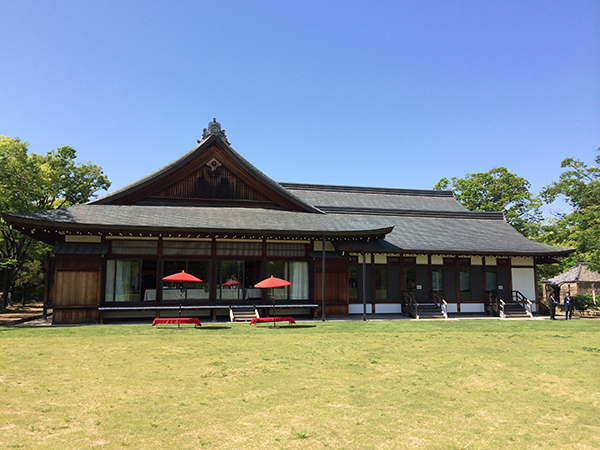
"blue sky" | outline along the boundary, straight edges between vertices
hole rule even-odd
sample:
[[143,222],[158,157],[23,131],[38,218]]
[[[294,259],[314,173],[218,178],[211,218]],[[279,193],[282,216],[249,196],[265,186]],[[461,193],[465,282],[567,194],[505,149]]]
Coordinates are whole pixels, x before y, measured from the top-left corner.
[[155,170],[192,148],[213,116],[222,124],[234,149],[276,181],[428,189],[441,179],[504,166],[531,182],[534,193],[559,177],[561,160],[571,156],[591,163],[600,144],[600,2],[595,0],[491,1],[251,1],[55,1],[0,0],[0,134],[29,141],[32,152],[41,153],[67,144],[77,149],[79,161],[100,164],[116,189]]

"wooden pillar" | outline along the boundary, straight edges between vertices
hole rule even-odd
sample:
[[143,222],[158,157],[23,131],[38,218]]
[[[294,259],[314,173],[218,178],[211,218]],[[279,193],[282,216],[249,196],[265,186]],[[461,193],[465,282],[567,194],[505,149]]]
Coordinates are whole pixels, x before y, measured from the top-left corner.
[[322,240],[322,321],[326,321],[326,246],[325,235],[323,235]]

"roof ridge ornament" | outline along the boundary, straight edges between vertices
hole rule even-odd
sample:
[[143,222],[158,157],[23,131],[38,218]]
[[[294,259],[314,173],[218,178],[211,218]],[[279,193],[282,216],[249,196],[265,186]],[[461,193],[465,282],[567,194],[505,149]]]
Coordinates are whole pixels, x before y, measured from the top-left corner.
[[[213,117],[213,121],[208,124],[208,128],[203,129],[202,139],[205,139],[213,135],[218,136],[223,140],[226,144],[231,145],[226,136],[225,131],[221,129],[221,124],[215,120],[217,119]],[[200,141],[198,139],[198,144]]]

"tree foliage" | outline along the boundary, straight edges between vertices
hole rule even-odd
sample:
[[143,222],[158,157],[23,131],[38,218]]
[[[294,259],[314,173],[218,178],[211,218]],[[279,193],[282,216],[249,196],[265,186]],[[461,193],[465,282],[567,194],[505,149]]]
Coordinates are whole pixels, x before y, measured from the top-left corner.
[[[82,164],[76,162],[76,150],[67,146],[50,151],[43,156],[28,152],[28,143],[16,138],[0,136],[0,212],[31,212],[51,209],[83,203],[94,197],[96,192],[101,189],[108,189],[110,183],[100,167],[89,162]],[[33,240],[11,229],[5,221],[0,218],[0,260],[5,262],[0,269],[2,273],[2,289],[6,294],[13,285],[19,272],[28,261],[42,260],[47,248]],[[0,307],[6,303],[4,298]],[[36,267],[30,263],[27,267]]]
[[574,247],[578,250],[565,262],[572,264],[578,261],[589,262],[592,270],[600,271],[600,147],[594,161],[595,165],[588,165],[580,160],[568,158],[561,163],[561,167],[567,169],[560,175],[559,180],[543,188],[540,195],[546,203],[551,203],[562,197],[573,208],[569,213],[561,214],[550,220],[542,228],[538,240],[551,244]]
[[466,174],[464,178],[442,178],[433,188],[437,190],[443,190],[452,189],[455,193],[456,197],[464,206],[473,211],[504,211],[508,222],[519,231],[527,236],[531,236],[541,220],[540,201],[530,192],[530,182],[508,171],[505,167],[499,167],[484,173],[474,173]]

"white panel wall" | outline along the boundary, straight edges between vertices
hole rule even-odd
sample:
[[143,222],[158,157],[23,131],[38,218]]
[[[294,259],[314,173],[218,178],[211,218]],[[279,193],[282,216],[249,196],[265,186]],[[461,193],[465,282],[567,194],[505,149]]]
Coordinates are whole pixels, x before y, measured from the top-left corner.
[[483,303],[461,303],[461,312],[464,313],[481,313],[485,312],[485,307]]
[[[361,304],[349,304],[349,314],[362,314],[363,312],[363,305]],[[367,314],[371,314],[372,312],[371,304],[367,304],[366,306],[366,310]]]
[[402,309],[401,304],[383,303],[381,304],[376,304],[375,309],[376,313],[381,314],[397,314],[402,313]]
[[513,290],[517,290],[521,292],[526,298],[532,301],[536,300],[535,282],[534,275],[535,277],[534,268],[512,268],[512,284]]

